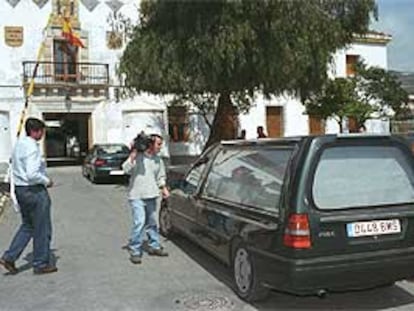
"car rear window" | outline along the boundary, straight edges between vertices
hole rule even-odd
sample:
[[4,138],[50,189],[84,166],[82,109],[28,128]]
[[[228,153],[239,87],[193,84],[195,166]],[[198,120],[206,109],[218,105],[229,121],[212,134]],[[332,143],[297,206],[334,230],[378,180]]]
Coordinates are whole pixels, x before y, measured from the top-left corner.
[[327,148],[323,151],[315,172],[312,188],[312,195],[317,208],[325,210],[374,206],[392,205],[406,203],[414,203],[414,177],[411,157],[396,146],[339,146]]
[[129,150],[127,146],[123,145],[103,145],[98,147],[97,152],[99,155],[114,154],[128,154],[129,152]]

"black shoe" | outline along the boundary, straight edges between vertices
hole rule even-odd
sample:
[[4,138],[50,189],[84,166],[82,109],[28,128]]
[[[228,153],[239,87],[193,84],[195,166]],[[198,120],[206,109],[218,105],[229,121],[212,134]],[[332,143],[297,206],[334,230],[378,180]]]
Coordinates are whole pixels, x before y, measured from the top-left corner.
[[53,273],[58,271],[57,267],[53,266],[46,266],[46,267],[35,269],[34,268],[33,273],[38,275],[45,274]]
[[2,258],[0,258],[0,265],[2,265],[10,274],[14,274],[18,273],[18,269],[15,267],[15,263],[10,261],[5,260]]
[[156,256],[165,257],[169,255],[168,252],[164,251],[161,247],[160,249],[149,248],[148,250],[148,254],[154,256]]
[[130,261],[134,264],[141,264],[142,262],[142,257],[137,255],[131,255],[130,257]]

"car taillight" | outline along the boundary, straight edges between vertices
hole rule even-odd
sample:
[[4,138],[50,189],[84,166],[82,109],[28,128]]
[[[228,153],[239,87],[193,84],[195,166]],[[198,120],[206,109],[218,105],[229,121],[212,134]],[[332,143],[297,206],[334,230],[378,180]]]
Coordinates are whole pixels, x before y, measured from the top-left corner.
[[299,249],[303,249],[310,248],[311,246],[310,229],[308,215],[306,214],[291,214],[289,217],[287,227],[286,225],[284,236],[284,245],[292,248]]
[[94,165],[97,166],[102,166],[106,164],[107,163],[105,159],[97,159],[94,161]]

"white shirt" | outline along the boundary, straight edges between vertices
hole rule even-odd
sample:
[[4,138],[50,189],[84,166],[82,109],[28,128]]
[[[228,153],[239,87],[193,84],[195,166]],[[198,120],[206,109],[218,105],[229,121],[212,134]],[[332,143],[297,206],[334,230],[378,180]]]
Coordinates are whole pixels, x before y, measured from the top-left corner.
[[25,136],[18,139],[15,145],[12,156],[12,164],[14,183],[16,186],[41,185],[47,185],[50,181],[46,173],[46,165],[44,160],[41,155],[39,145],[36,140],[27,136]]

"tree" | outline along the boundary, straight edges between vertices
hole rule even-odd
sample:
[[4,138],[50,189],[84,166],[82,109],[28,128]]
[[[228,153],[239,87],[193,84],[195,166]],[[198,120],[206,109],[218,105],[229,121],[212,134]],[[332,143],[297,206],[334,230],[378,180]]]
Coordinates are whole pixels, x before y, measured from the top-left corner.
[[323,119],[332,118],[336,120],[342,133],[343,130],[343,122],[344,118],[357,113],[358,110],[362,114],[371,114],[372,110],[371,106],[360,102],[356,90],[356,80],[351,78],[335,78],[337,79],[328,80],[323,89],[312,96],[309,96],[304,102],[307,114],[311,115],[315,115]]
[[401,83],[396,75],[391,72],[379,67],[368,67],[364,62],[359,62],[356,67],[356,77],[358,80],[359,88],[363,90],[361,96],[363,100],[376,106],[375,111],[378,117],[389,117],[393,116],[396,119],[404,119],[408,115],[410,115],[410,110],[408,105],[409,99],[408,93],[403,89]]
[[[352,42],[353,34],[362,34],[367,31],[372,13],[376,18],[376,6],[374,0],[306,0],[300,1],[290,0],[263,0],[259,1],[243,0],[180,1],[164,0],[142,0],[140,10],[140,20],[121,59],[120,70],[125,76],[126,86],[136,90],[159,94],[174,94],[182,98],[203,98],[204,93],[218,97],[217,107],[207,146],[217,140],[234,138],[236,133],[235,127],[237,112],[242,106],[248,109],[255,94],[261,91],[265,96],[278,95],[285,92],[305,98],[308,94],[320,89],[327,78],[328,65],[334,52]],[[202,99],[198,104],[203,107]]]
[[368,67],[362,61],[356,65],[356,72],[355,76],[346,78],[339,78],[328,80],[321,90],[304,100],[304,104],[306,108],[306,112],[311,115],[316,115],[323,119],[332,118],[337,121],[341,132],[343,131],[342,125],[345,117],[355,119],[357,129],[364,124],[367,119],[372,118],[390,117],[395,114],[395,116],[400,117],[404,116],[408,110],[408,94],[402,87],[396,76],[381,68],[377,67]]

